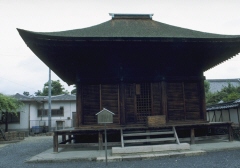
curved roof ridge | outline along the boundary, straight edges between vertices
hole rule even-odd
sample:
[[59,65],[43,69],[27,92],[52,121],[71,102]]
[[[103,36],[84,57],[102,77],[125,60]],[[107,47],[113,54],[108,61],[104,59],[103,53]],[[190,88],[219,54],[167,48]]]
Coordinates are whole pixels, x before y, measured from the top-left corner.
[[85,38],[89,37],[94,38],[100,37],[111,38],[125,38],[123,37],[132,38],[198,38],[202,39],[221,38],[225,39],[226,38],[240,38],[240,35],[228,35],[211,33],[179,27],[160,22],[150,19],[145,19],[123,18],[119,17],[121,18],[116,18],[96,25],[84,28],[78,29],[69,30],[53,32],[34,32],[18,29],[19,30],[38,35],[46,36],[55,38],[59,37],[80,38]]
[[[197,31],[170,25],[149,19],[141,18],[137,19],[131,18],[116,18],[91,27],[66,31],[56,32],[32,32],[18,29],[20,35],[29,48],[64,81],[69,85],[76,84],[76,77],[83,83],[112,83],[124,80],[125,82],[146,80],[144,81],[158,81],[168,76],[184,76],[188,75],[195,76],[201,75],[207,70],[232,57],[240,52],[240,35],[222,35]],[[116,54],[112,53],[119,50]]]

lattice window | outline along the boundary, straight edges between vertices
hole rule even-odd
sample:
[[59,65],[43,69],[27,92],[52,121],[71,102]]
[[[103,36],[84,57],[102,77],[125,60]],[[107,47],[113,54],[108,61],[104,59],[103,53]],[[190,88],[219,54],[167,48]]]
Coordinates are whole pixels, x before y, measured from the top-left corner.
[[151,84],[149,83],[145,83],[141,84],[136,84],[136,107],[137,113],[136,118],[137,116],[137,122],[146,122],[146,117],[150,115],[152,110],[151,103]]

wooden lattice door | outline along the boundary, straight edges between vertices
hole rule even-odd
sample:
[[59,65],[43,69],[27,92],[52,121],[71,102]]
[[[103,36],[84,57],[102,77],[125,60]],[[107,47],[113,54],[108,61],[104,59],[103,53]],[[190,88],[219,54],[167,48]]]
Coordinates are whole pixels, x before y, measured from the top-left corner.
[[136,84],[136,119],[137,123],[146,123],[147,116],[150,116],[152,111],[151,90],[151,84],[149,83],[143,83],[141,84]]
[[[152,114],[152,103],[153,105],[152,98],[152,94],[151,83],[147,83],[135,84],[131,83],[133,84],[126,84],[125,87],[125,106],[126,118],[126,122],[129,123],[145,124],[146,122],[147,116],[153,115]],[[159,108],[161,108],[157,105],[156,104],[156,108],[159,112]],[[157,102],[156,102],[154,103],[159,103]]]

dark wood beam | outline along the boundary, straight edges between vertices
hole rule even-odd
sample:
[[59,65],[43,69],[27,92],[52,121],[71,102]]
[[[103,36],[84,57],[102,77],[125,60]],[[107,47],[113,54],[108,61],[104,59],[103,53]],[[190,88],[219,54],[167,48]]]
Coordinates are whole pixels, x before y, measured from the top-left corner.
[[78,127],[82,125],[83,125],[83,116],[82,101],[82,85],[79,83],[77,83],[77,97],[76,95],[77,101],[77,105],[76,103],[77,109],[77,115],[76,113],[77,119],[77,125]]
[[125,116],[126,118],[125,112],[126,114],[125,107],[125,85],[122,81],[119,86],[119,99],[120,111],[119,115],[120,113],[120,123],[121,125],[125,125],[126,124],[126,120]]
[[162,92],[162,111],[163,115],[167,116],[166,117],[166,121],[168,121],[167,105],[167,89],[166,82],[164,81],[161,82],[162,90],[161,88]]
[[205,96],[204,81],[206,79],[202,79],[199,83],[199,92],[200,104],[199,102],[200,106],[200,110],[201,112],[200,114],[202,118],[202,119],[206,121],[207,120],[206,113],[206,100]]

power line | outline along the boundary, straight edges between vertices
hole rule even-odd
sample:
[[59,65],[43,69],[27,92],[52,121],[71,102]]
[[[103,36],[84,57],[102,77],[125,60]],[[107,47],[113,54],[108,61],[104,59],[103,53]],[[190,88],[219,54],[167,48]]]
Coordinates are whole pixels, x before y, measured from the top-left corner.
[[18,55],[10,54],[0,54],[0,57],[26,57],[30,55],[22,54]]
[[14,82],[5,78],[1,77],[0,78],[1,78],[10,82],[18,85],[26,88],[35,90],[35,89],[28,86],[25,86],[16,82]]

